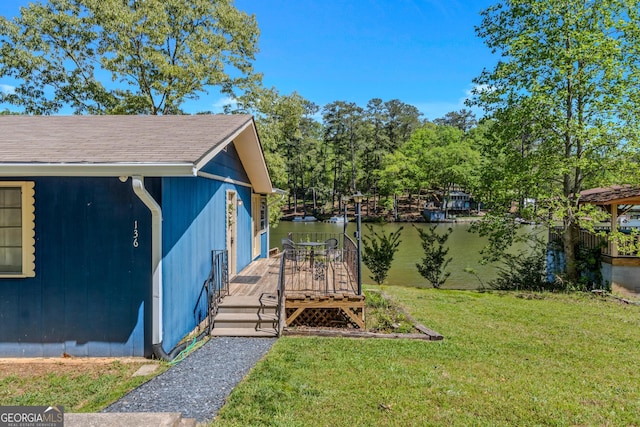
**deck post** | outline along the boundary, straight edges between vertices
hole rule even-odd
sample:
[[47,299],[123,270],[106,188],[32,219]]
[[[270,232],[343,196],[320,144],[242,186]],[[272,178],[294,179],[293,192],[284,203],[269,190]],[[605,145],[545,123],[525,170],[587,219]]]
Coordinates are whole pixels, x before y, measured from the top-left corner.
[[[618,205],[614,202],[611,206],[611,222],[610,231],[613,232],[618,231]],[[610,255],[613,257],[617,257],[619,254],[618,250],[618,246],[616,243],[609,240],[608,244],[610,247]]]
[[357,227],[356,231],[357,245],[357,289],[358,295],[362,295],[362,248],[361,225],[361,204],[363,199],[363,195],[358,190],[353,196],[356,207]]

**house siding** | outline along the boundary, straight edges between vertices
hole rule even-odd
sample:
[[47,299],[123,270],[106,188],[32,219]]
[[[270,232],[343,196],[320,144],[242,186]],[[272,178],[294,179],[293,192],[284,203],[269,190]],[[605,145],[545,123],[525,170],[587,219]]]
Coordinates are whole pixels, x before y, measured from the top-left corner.
[[249,178],[240,160],[234,144],[229,144],[226,148],[219,153],[206,165],[202,169],[203,172],[233,179],[242,182],[249,183]]
[[[133,192],[130,181],[123,183],[116,178],[98,178],[43,177],[18,179],[35,182],[35,278],[0,279],[0,357],[33,356],[49,357],[67,354],[75,356],[146,356],[150,354],[148,331],[143,325],[150,319],[149,304],[151,282],[150,273],[150,213]],[[133,244],[135,223],[138,230],[137,245]]]
[[162,178],[163,239],[163,348],[169,352],[183,337],[194,329],[206,315],[206,305],[196,303],[204,282],[207,278],[211,267],[211,250],[226,250],[226,194],[228,190],[235,191],[243,204],[238,203],[237,216],[237,266],[238,272],[251,262],[251,233],[250,200],[251,188],[199,177],[191,178]]
[[269,249],[268,245],[269,241],[269,236],[268,232],[262,232],[260,236],[261,248],[261,252],[259,256],[259,258],[266,258],[268,255]]

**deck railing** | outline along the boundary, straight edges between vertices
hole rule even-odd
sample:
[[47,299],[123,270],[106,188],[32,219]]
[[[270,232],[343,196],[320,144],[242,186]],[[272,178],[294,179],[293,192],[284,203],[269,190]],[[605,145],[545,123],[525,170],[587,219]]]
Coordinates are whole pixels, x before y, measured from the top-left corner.
[[[292,233],[289,237],[294,243],[294,247],[283,251],[281,264],[279,292],[283,292],[281,296],[294,294],[315,295],[348,294],[357,295],[357,253],[355,244],[346,236],[342,234],[320,233]],[[339,242],[337,248],[326,248],[323,243],[330,238],[335,238]]]
[[[590,249],[600,249],[602,254],[607,256],[623,258],[630,258],[639,256],[631,249],[628,250],[624,247],[619,247],[619,244],[609,239],[609,228],[601,227],[595,230],[598,234],[592,233],[586,230],[580,230],[579,237],[579,243]],[[550,229],[549,238],[549,242],[562,242],[562,227],[555,227]],[[632,247],[639,244],[640,237],[636,237],[635,242],[631,241],[627,244]]]
[[286,283],[284,275],[285,267],[285,257],[283,253],[280,264],[279,273],[279,278],[277,292],[278,302],[276,311],[278,318],[277,326],[278,336],[281,336],[285,325],[284,319],[286,314],[285,311],[285,299],[284,297],[286,289]]

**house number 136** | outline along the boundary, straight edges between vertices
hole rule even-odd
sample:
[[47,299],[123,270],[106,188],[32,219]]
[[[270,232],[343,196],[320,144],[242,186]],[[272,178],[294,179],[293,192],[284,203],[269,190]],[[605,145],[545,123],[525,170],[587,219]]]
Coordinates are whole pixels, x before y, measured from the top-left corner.
[[139,234],[138,229],[138,223],[137,221],[138,220],[134,221],[133,240],[133,247],[136,248],[139,246],[138,239]]

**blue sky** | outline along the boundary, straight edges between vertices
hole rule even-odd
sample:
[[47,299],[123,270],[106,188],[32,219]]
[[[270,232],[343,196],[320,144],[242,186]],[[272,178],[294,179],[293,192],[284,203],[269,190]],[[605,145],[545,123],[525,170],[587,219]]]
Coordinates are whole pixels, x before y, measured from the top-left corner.
[[[236,8],[256,16],[261,33],[259,42],[260,50],[254,63],[256,71],[264,73],[263,84],[268,87],[276,87],[281,94],[297,93],[321,106],[337,100],[352,102],[364,107],[371,98],[380,98],[384,101],[396,99],[415,106],[429,119],[441,117],[448,112],[465,108],[463,102],[472,86],[472,79],[486,67],[492,67],[497,60],[475,35],[474,28],[480,21],[479,11],[491,5],[493,0],[235,0]],[[217,111],[227,101],[214,89],[197,101],[185,104],[185,110],[192,113],[209,110]],[[17,15],[20,6],[28,4],[26,0],[0,1],[0,14],[8,17]],[[11,83],[0,79],[0,85]]]

